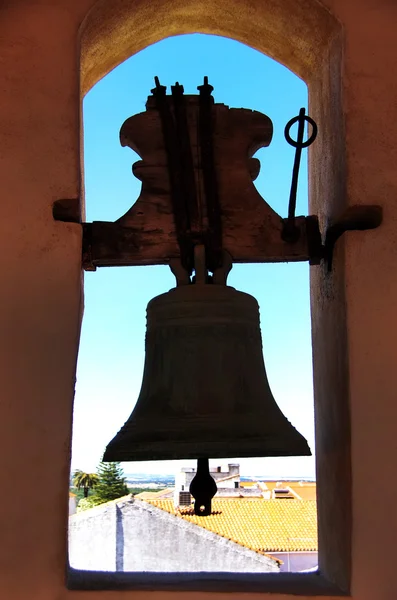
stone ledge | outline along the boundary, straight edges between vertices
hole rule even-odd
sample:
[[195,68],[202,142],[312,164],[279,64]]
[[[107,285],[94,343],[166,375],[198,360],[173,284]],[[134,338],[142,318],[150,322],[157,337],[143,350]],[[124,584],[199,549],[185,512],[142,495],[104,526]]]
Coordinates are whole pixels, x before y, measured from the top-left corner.
[[77,570],[69,568],[67,576],[67,587],[71,590],[115,590],[120,591],[124,590],[198,592],[221,592],[268,593],[291,594],[305,596],[326,596],[334,597],[349,596],[349,594],[337,588],[323,577],[318,571],[314,573],[269,573],[265,574],[251,573],[190,573],[186,572],[175,574],[170,573],[120,572],[119,573]]

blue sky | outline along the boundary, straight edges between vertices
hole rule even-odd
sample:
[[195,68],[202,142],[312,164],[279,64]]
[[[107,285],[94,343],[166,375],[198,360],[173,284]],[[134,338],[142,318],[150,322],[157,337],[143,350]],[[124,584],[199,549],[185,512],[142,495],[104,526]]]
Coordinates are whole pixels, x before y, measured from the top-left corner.
[[[264,55],[235,41],[219,37],[196,34],[169,38],[147,48],[114,69],[87,94],[83,104],[84,126],[84,165],[86,220],[114,221],[128,209],[139,195],[141,183],[132,176],[131,165],[140,158],[130,149],[119,146],[119,130],[125,119],[143,110],[156,74],[163,85],[169,86],[178,81],[184,85],[185,93],[195,93],[205,74],[213,86],[215,100],[233,107],[255,109],[268,115],[273,120],[274,134],[272,145],[256,153],[261,162],[261,172],[255,183],[260,193],[281,216],[286,216],[294,155],[294,150],[285,141],[283,131],[288,120],[298,114],[300,108],[307,105],[307,88],[304,82],[287,69]],[[146,305],[151,298],[174,287],[174,279],[166,266],[155,267],[105,268],[85,274],[85,307],[78,363],[74,416],[72,467],[94,472],[106,445],[129,416],[139,394],[143,368]],[[264,358],[273,395],[286,416],[307,439],[313,451],[314,441],[311,343],[310,334],[309,266],[305,263],[266,265],[235,265],[229,277],[229,284],[256,297],[260,305]],[[314,477],[314,458],[248,458],[240,461],[242,473],[271,477]],[[151,463],[123,463],[125,472],[173,473],[180,466],[166,462]],[[307,214],[307,167],[304,153],[301,167],[296,214]]]

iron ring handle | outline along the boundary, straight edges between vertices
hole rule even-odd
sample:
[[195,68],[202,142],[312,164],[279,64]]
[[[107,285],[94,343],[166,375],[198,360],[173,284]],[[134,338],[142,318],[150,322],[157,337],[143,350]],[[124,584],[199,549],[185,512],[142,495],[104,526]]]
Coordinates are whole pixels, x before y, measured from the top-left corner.
[[286,141],[292,146],[296,148],[299,146],[301,148],[305,148],[312,144],[315,140],[317,136],[318,128],[316,122],[310,117],[306,115],[303,116],[303,119],[307,121],[312,127],[312,132],[308,139],[304,142],[299,143],[299,141],[294,141],[290,136],[289,132],[292,126],[301,119],[300,115],[293,118],[287,123],[285,127],[284,134]]

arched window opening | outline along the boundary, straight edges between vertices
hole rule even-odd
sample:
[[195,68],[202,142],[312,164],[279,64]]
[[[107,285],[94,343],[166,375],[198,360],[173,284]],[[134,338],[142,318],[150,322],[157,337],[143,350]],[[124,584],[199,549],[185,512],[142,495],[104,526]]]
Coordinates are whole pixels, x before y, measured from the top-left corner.
[[[208,545],[213,549],[212,568],[195,568],[187,549],[193,538],[186,536],[186,527],[199,524],[191,514],[191,500],[187,491],[194,462],[122,464],[128,485],[136,492],[148,487],[147,494],[133,501],[127,499],[93,510],[81,511],[72,518],[70,528],[70,565],[77,569],[116,571],[176,571],[203,570],[245,572],[300,571],[317,565],[315,532],[303,524],[311,520],[315,528],[314,458],[253,458],[225,457],[226,467],[218,468],[219,459],[211,462],[212,471],[230,493],[214,505],[214,513],[228,512],[222,502],[235,502],[238,522],[244,517],[245,506],[271,514],[275,524],[291,512],[293,523],[302,521],[303,533],[297,534],[293,527],[285,534],[281,553],[252,536],[244,538],[241,530],[234,535],[221,524],[222,514],[214,515],[214,523],[202,528],[207,534],[194,538],[203,555]],[[214,87],[215,102],[259,111],[269,116],[274,124],[274,136],[270,146],[257,152],[262,167],[255,183],[259,192],[280,216],[286,216],[294,153],[283,138],[284,125],[307,104],[306,84],[281,65],[252,49],[230,39],[195,34],[167,39],[147,48],[112,71],[89,92],[84,101],[84,166],[87,221],[113,221],[123,215],[139,195],[140,183],[131,173],[131,164],[140,159],[128,148],[120,148],[118,136],[120,125],[132,115],[142,111],[156,74],[167,87],[179,80],[188,94],[194,94],[206,75]],[[72,471],[94,472],[108,443],[129,416],[139,393],[143,372],[146,305],[151,298],[175,286],[175,281],[167,266],[102,269],[85,275],[85,311],[79,357],[74,417]],[[235,265],[229,276],[228,285],[253,295],[259,302],[265,365],[271,389],[283,413],[306,438],[314,455],[314,429],[309,294],[309,266],[305,263]],[[301,167],[297,214],[307,214],[307,162],[305,156]],[[162,497],[148,493],[155,485],[175,489]],[[168,520],[169,513],[177,515],[179,524],[172,534]],[[224,566],[235,551],[240,552],[238,561],[228,568]],[[219,558],[218,545],[221,537],[225,546],[224,562]],[[141,515],[138,529],[131,524],[138,507]],[[157,561],[147,550],[158,542]],[[181,488],[175,513],[176,486]],[[247,527],[255,521],[252,514],[247,521]],[[96,497],[94,486],[87,499]],[[263,522],[256,527],[263,532]],[[170,534],[165,541],[164,530]]]

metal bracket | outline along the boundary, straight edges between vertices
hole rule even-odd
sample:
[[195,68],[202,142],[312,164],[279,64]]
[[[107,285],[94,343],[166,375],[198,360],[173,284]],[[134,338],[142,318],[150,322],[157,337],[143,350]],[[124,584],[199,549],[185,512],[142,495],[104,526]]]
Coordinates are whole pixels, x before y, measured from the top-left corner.
[[57,221],[66,222],[77,223],[81,223],[80,198],[70,198],[66,199],[62,199],[56,200],[53,204],[53,219]]
[[347,209],[339,219],[327,229],[324,248],[324,257],[329,273],[332,269],[333,255],[336,242],[346,231],[358,231],[374,229],[381,225],[383,216],[383,211],[381,206],[375,205],[356,205]]

